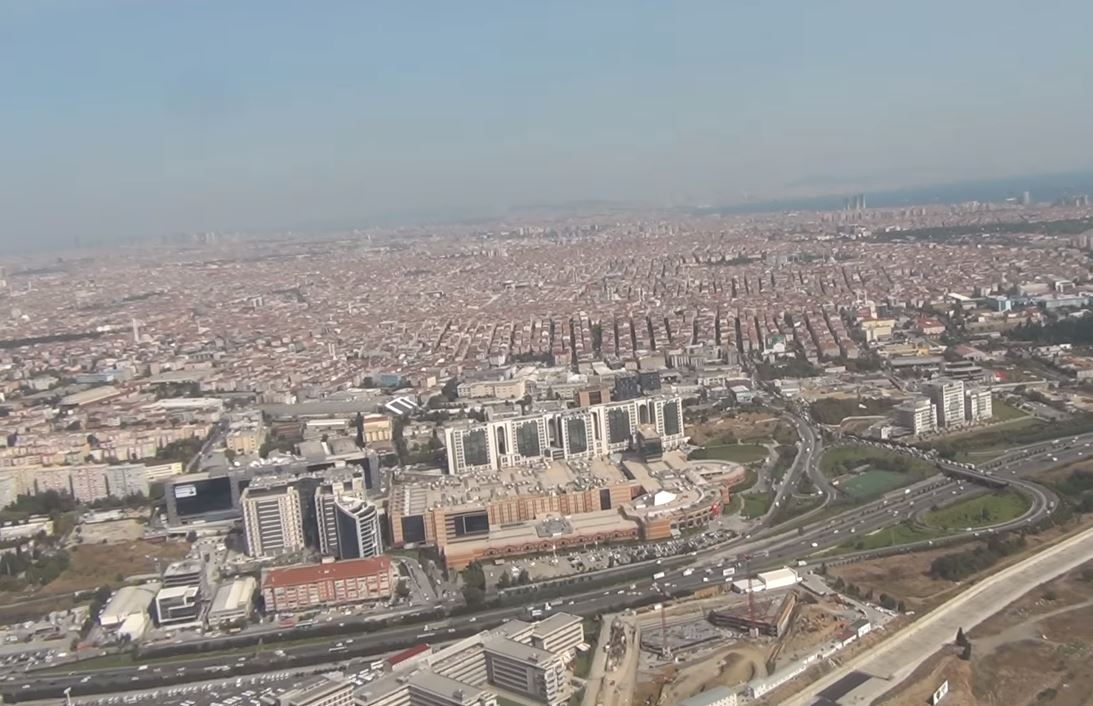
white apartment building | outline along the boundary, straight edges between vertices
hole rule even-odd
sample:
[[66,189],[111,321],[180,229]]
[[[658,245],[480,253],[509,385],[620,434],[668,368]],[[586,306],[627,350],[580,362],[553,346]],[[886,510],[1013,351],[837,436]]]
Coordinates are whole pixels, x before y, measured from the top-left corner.
[[991,419],[993,415],[992,402],[992,396],[990,390],[979,388],[965,390],[964,398],[965,418],[969,421],[983,421]]
[[244,490],[240,500],[248,554],[254,557],[270,557],[303,549],[305,544],[302,522],[300,495],[295,486],[284,485],[264,488],[249,487]]
[[445,428],[449,472],[454,474],[540,463],[546,460],[603,456],[633,447],[638,426],[655,431],[664,449],[672,449],[684,441],[683,409],[682,398],[675,396],[661,397],[657,396],[593,405],[585,409],[542,413],[477,424],[459,424]]
[[935,406],[937,411],[937,422],[940,427],[947,427],[965,422],[964,381],[947,378],[937,378],[927,382],[924,386]]
[[936,409],[932,401],[925,397],[916,397],[902,403],[895,408],[896,420],[897,424],[911,431],[912,434],[918,435],[934,431],[937,427]]

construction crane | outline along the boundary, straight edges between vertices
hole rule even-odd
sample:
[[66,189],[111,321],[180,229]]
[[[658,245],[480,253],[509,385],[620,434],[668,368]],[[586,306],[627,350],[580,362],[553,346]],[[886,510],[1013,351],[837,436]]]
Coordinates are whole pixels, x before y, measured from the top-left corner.
[[666,625],[666,608],[667,598],[664,594],[660,606],[661,630],[661,651],[662,657],[671,659],[671,649],[668,641]]
[[749,633],[752,637],[756,637],[758,633],[756,627],[756,611],[754,597],[753,587],[752,583],[753,579],[750,568],[751,554],[744,554],[740,556],[744,572],[747,576],[748,621],[749,625]]

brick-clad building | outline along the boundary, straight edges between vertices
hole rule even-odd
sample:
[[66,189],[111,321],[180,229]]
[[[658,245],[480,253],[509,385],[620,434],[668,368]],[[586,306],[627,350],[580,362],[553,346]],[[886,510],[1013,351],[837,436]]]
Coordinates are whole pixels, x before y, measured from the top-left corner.
[[384,599],[390,597],[397,584],[396,572],[389,558],[382,555],[376,557],[271,569],[263,575],[262,590],[267,611],[286,611]]

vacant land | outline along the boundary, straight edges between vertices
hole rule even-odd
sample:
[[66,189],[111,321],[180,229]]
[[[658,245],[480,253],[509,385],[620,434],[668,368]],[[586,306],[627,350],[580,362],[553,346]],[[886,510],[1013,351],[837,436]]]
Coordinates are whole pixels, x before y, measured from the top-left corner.
[[[693,425],[689,429],[693,443],[700,445],[723,445],[741,442],[766,441],[784,435],[783,427],[788,428],[775,411],[762,410],[732,413]],[[791,439],[781,443],[793,443]]]
[[131,541],[139,539],[143,535],[145,527],[137,519],[123,519],[114,521],[91,524],[80,525],[77,529],[79,537],[83,544],[95,544]]
[[190,548],[186,542],[172,542],[156,544],[138,540],[113,544],[84,544],[70,548],[70,565],[59,577],[42,588],[42,594],[60,594],[93,589],[102,586],[119,586],[127,576],[157,572],[156,560],[148,557],[157,557],[166,562],[183,558]]
[[760,650],[743,643],[736,643],[715,652],[710,657],[695,664],[684,667],[674,674],[669,682],[664,685],[661,703],[676,704],[689,697],[717,686],[735,687],[756,677],[765,676],[764,655]]
[[1051,704],[1055,706],[1089,706],[1093,701],[1093,593],[1093,564],[1087,564],[1030,592],[968,633],[972,647],[970,661],[961,660],[953,648],[943,649],[882,701],[885,706],[915,706],[924,703],[942,681],[949,680],[950,692],[943,702],[961,706],[976,704]]
[[934,559],[953,552],[953,547],[853,563],[829,568],[828,572],[831,577],[842,579],[845,584],[857,586],[863,593],[873,590],[876,595],[885,593],[905,602],[909,609],[917,610],[951,589],[954,584],[930,576],[929,569]]
[[[857,585],[863,592],[873,588],[876,594],[885,593],[906,602],[909,609],[914,610],[932,606],[952,595],[962,587],[974,581],[979,574],[967,577],[957,583],[930,575],[931,564],[938,558],[979,548],[986,548],[986,543],[977,541],[969,543],[869,560],[828,568],[831,578],[841,578],[845,583]],[[982,573],[993,573],[1034,553],[1041,547],[1093,524],[1093,515],[1087,515],[1079,522],[1024,535],[1026,544],[1024,550],[1005,556]]]
[[983,495],[936,510],[925,513],[921,519],[923,524],[933,528],[952,530],[957,529],[986,527],[1018,518],[1028,511],[1030,505],[1029,500],[1012,488]]
[[937,471],[932,463],[886,450],[862,446],[846,445],[831,448],[825,451],[820,462],[821,469],[829,477],[836,477],[861,468],[863,470],[873,469],[912,473],[922,478]]
[[767,449],[763,446],[752,444],[728,444],[730,445],[710,446],[695,450],[689,457],[693,460],[721,460],[739,463],[751,463],[763,460],[767,455]]
[[1025,412],[1013,405],[1001,399],[995,398],[992,401],[992,419],[999,421],[1008,421],[1030,416]]
[[875,416],[884,415],[895,405],[895,401],[885,398],[841,398],[829,397],[816,400],[810,406],[810,410],[814,418],[821,424],[836,425],[848,417],[863,416]]

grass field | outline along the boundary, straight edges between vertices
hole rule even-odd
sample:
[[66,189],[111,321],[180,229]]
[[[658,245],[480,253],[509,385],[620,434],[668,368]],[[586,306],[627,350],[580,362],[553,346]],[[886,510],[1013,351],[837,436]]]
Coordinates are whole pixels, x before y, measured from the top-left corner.
[[844,492],[858,500],[870,499],[918,480],[916,475],[884,470],[870,470],[841,481],[838,487]]
[[1005,401],[997,398],[992,399],[992,409],[993,419],[1000,421],[1008,421],[1029,416],[1027,413]]
[[857,538],[831,550],[829,554],[839,554],[857,551],[864,551],[908,544],[934,538],[943,534],[938,531],[925,530],[916,527],[908,522],[903,522]]
[[922,517],[923,524],[940,529],[956,529],[984,527],[1015,519],[1021,516],[1029,509],[1030,503],[1024,496],[1012,489],[1008,489],[973,498],[950,506],[926,513]]
[[762,516],[769,510],[772,500],[770,493],[760,493],[757,494],[741,496],[743,500],[742,516],[749,519]]
[[728,444],[730,445],[710,446],[695,450],[689,457],[693,460],[720,460],[741,463],[751,463],[763,460],[767,454],[767,449],[763,446],[752,444]]
[[825,451],[820,462],[821,469],[829,478],[845,474],[849,468],[866,465],[876,469],[906,470],[908,474],[923,477],[933,474],[936,470],[932,463],[886,450],[861,446],[836,446]]

